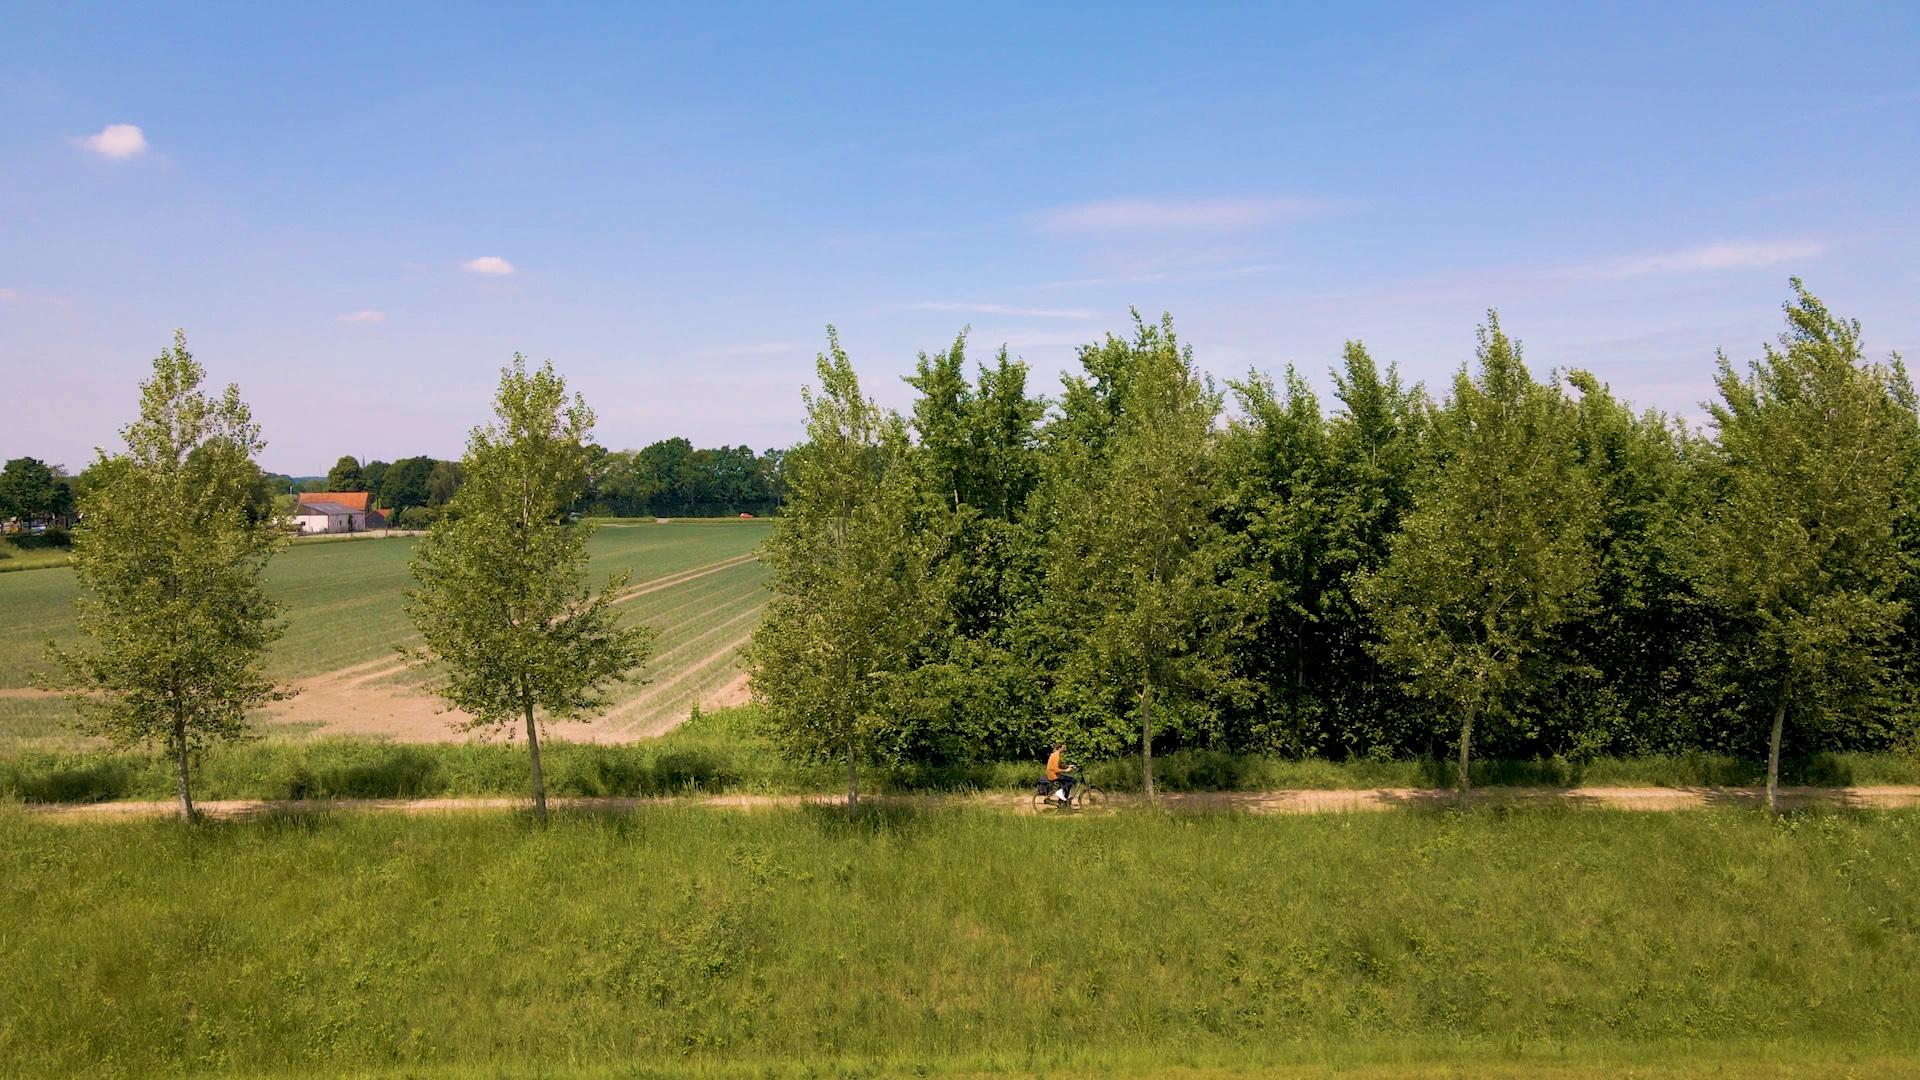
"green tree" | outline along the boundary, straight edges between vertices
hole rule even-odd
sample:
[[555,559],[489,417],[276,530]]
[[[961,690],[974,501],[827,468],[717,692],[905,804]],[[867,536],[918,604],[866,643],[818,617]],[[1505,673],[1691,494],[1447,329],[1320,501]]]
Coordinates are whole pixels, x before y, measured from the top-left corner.
[[461,462],[438,460],[433,462],[424,482],[426,505],[433,507],[441,506],[451,502],[464,480]]
[[1533,381],[1519,351],[1492,314],[1479,335],[1477,378],[1464,369],[1457,375],[1452,398],[1436,417],[1435,438],[1442,463],[1426,477],[1381,569],[1364,580],[1360,595],[1379,626],[1378,655],[1401,672],[1416,691],[1449,707],[1458,718],[1458,786],[1468,787],[1470,750],[1477,723],[1492,718],[1514,721],[1514,698],[1539,679],[1559,627],[1584,610],[1593,590],[1596,563],[1590,540],[1597,506],[1576,455],[1571,404],[1557,388]]
[[15,517],[24,523],[52,518],[61,513],[69,497],[55,468],[31,456],[8,460],[0,474],[0,518]]
[[1898,628],[1905,607],[1895,595],[1901,573],[1895,536],[1906,514],[1906,423],[1900,404],[1913,396],[1898,367],[1864,362],[1859,323],[1838,318],[1793,278],[1794,299],[1785,306],[1788,328],[1742,376],[1722,353],[1716,381],[1722,400],[1709,406],[1718,439],[1711,467],[1719,494],[1699,527],[1699,584],[1706,597],[1734,616],[1753,637],[1745,665],[1750,685],[1760,687],[1772,704],[1768,744],[1768,801],[1777,810],[1780,751],[1790,711],[1807,724],[1843,717],[1879,690],[1889,668],[1886,644]]
[[386,471],[390,468],[390,463],[378,460],[374,460],[366,463],[362,468],[363,490],[373,493],[375,497],[374,501],[378,505]]
[[99,456],[90,471],[72,560],[81,590],[77,603],[84,644],[55,652],[85,728],[119,746],[158,742],[173,756],[181,814],[193,817],[189,756],[211,743],[245,736],[247,711],[281,696],[264,672],[265,650],[284,630],[261,581],[265,565],[285,535],[278,518],[254,512],[261,432],[232,384],[217,399],[199,392],[205,371],[187,352],[184,333],[177,331],[173,348],[155,358],[152,377],[141,385],[140,418],[123,430],[125,453]]
[[495,423],[473,430],[462,464],[466,479],[450,505],[458,512],[438,520],[416,549],[411,569],[417,585],[407,593],[407,609],[427,644],[417,658],[432,664],[438,675],[434,690],[452,706],[472,715],[467,728],[499,729],[523,721],[530,758],[532,792],[538,817],[547,817],[538,724],[549,719],[582,719],[606,706],[605,687],[628,678],[649,653],[651,634],[646,628],[622,626],[612,601],[626,582],[625,574],[613,576],[597,594],[586,580],[588,527],[568,523],[567,512],[586,482],[587,439],[595,418],[579,394],[571,397],[549,362],[533,373],[517,353],[495,396]]
[[918,564],[909,523],[911,481],[906,464],[907,440],[903,420],[862,396],[857,377],[833,330],[828,328],[828,351],[818,358],[819,391],[803,391],[808,416],[806,441],[785,457],[789,501],[761,553],[772,572],[772,597],[750,648],[753,695],[762,706],[767,728],[786,752],[803,760],[842,760],[847,767],[849,812],[858,804],[858,765],[874,756],[889,724],[881,709],[887,684],[902,673],[919,616]]
[[384,473],[378,501],[397,515],[409,508],[430,505],[428,482],[435,464],[432,458],[425,456],[416,456],[401,459],[393,463]]
[[351,492],[367,490],[367,484],[359,462],[355,457],[349,455],[340,457],[327,476],[328,491]]
[[1210,517],[1218,501],[1212,431],[1221,397],[1193,366],[1191,351],[1179,343],[1169,317],[1152,326],[1135,317],[1135,336],[1083,348],[1080,362],[1087,375],[1067,379],[1065,434],[1054,441],[1045,501],[1045,616],[1065,644],[1059,691],[1084,721],[1093,720],[1093,744],[1111,745],[1117,732],[1094,718],[1119,704],[1113,693],[1121,687],[1132,697],[1145,792],[1154,796],[1153,756],[1156,693],[1220,683],[1226,676],[1225,649],[1232,637],[1230,593],[1219,585],[1207,548],[1215,538]]

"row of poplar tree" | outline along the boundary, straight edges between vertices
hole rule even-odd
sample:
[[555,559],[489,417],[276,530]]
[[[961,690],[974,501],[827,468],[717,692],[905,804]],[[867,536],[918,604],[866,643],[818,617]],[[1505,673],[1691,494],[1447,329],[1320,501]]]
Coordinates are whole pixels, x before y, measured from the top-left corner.
[[1062,737],[1083,757],[1139,753],[1151,788],[1151,754],[1180,746],[1341,757],[1456,754],[1464,784],[1470,754],[1515,758],[1708,750],[1760,757],[1825,749],[1888,747],[1913,737],[1920,654],[1920,417],[1900,360],[1869,361],[1858,324],[1835,316],[1795,280],[1784,334],[1748,365],[1721,356],[1705,428],[1630,406],[1584,370],[1535,375],[1494,315],[1480,331],[1476,354],[1437,398],[1349,343],[1334,376],[1330,411],[1295,372],[1228,383],[1233,409],[1164,320],[1084,347],[1056,399],[1029,392],[1026,369],[1003,352],[969,379],[965,338],[918,363],[910,416],[877,408],[832,335],[807,401],[808,438],[786,458],[788,499],[767,550],[776,594],[754,644],[754,693],[789,750],[847,763],[851,790],[860,762],[1021,758]]

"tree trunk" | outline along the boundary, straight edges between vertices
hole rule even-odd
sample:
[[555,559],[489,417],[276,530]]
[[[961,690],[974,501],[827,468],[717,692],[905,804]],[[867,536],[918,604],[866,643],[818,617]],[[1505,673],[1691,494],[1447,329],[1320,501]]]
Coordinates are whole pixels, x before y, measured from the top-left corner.
[[190,790],[188,748],[184,719],[176,719],[173,741],[177,771],[177,792],[182,820],[192,822],[195,813]]
[[1151,708],[1153,689],[1151,678],[1143,680],[1140,705],[1142,731],[1141,742],[1144,794],[1150,801],[1157,798],[1154,781],[1151,745],[1152,732],[1151,721]]
[[1778,793],[1779,785],[1779,768],[1784,721],[1787,710],[1787,695],[1783,688],[1778,701],[1772,725],[1767,777],[1767,804],[1770,811],[1777,813],[1779,809]]
[[536,817],[544,824],[547,820],[547,809],[538,733],[532,700],[530,696],[523,698],[524,711],[531,765],[531,775]]
[[858,792],[857,781],[857,761],[854,748],[850,742],[848,747],[847,760],[847,774],[848,778],[847,797],[847,808],[849,815],[855,814],[857,807]]
[[1456,780],[1456,789],[1463,793],[1470,787],[1469,770],[1469,759],[1472,731],[1479,704],[1477,699],[1469,705],[1462,724],[1458,752],[1458,774]]

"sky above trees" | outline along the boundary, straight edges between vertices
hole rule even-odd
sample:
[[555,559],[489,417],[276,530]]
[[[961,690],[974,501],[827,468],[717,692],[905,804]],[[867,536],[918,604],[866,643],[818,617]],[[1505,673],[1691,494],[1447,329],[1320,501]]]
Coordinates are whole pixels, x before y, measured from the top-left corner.
[[1467,358],[1490,305],[1539,367],[1588,367],[1625,399],[1694,415],[1712,392],[1716,346],[1743,357],[1774,334],[1789,273],[1873,330],[1867,349],[1919,351],[1920,87],[1909,62],[1920,10],[1899,5],[1622,7],[1571,14],[1557,6],[1034,10],[1029,4],[807,12],[780,6],[601,12],[200,9],[125,11],[0,4],[0,376],[9,392],[0,459],[27,454],[78,469],[132,406],[125,392],[183,325],[214,382],[239,381],[267,434],[266,468],[319,473],[338,457],[454,456],[513,352],[553,358],[600,411],[599,441],[623,448],[682,433],[701,445],[785,446],[804,430],[799,395],[832,321],[882,405],[905,406],[915,352],[940,349],[965,324],[982,355],[1003,343],[1034,364],[1034,388],[1052,392],[1076,345],[1128,325],[1127,308],[1173,313],[1200,366],[1223,376],[1295,362],[1322,391],[1348,337],[1436,388]]

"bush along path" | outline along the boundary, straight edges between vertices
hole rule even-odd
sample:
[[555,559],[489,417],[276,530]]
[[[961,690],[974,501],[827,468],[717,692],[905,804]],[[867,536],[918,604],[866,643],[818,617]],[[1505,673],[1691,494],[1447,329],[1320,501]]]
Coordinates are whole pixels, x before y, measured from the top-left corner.
[[[1409,788],[1161,793],[1155,800],[1134,794],[1115,794],[1098,809],[1070,811],[1060,816],[1157,809],[1180,813],[1310,814],[1462,807],[1557,807],[1638,811],[1670,811],[1724,807],[1765,808],[1768,796],[1765,787],[1617,788],[1481,788],[1462,793],[1454,789]],[[415,814],[521,810],[531,805],[526,799],[509,797],[405,799],[202,800],[197,808],[204,817],[240,818],[339,811]],[[774,809],[838,804],[839,795],[694,794],[679,796],[548,799],[554,808],[593,812],[628,812],[660,806],[696,806],[728,810]],[[1920,784],[1834,788],[1796,787],[1779,790],[1783,809],[1894,809],[1920,806]],[[1033,814],[1030,793],[871,795],[869,800],[885,807],[913,809],[978,809]],[[177,812],[174,804],[158,801],[25,804],[32,815],[59,820],[137,820]]]

